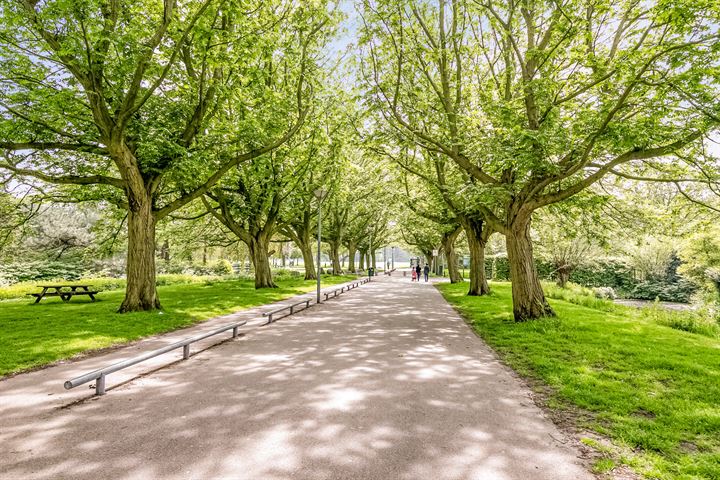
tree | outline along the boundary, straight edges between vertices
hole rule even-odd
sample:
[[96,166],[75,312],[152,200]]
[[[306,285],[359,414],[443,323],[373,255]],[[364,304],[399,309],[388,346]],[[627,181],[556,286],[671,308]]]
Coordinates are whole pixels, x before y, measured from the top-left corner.
[[468,174],[474,187],[466,191],[488,225],[505,236],[512,280],[514,318],[519,321],[554,315],[543,293],[534,263],[530,227],[534,211],[569,198],[611,174],[675,156],[690,167],[701,161],[702,140],[718,128],[717,80],[712,70],[719,60],[717,24],[720,12],[715,2],[656,3],[595,0],[562,4],[555,2],[474,1],[404,2],[388,0],[364,3],[364,76],[372,85],[367,95],[392,127],[423,148],[443,154]]
[[[9,152],[0,168],[47,183],[92,186],[105,197],[128,212],[127,288],[120,312],[161,308],[155,285],[155,230],[157,221],[205,194],[232,168],[272,151],[287,142],[301,126],[306,115],[314,70],[311,56],[323,39],[329,16],[324,3],[285,5],[278,1],[263,1],[251,6],[227,1],[195,0],[179,4],[176,0],[144,1],[37,2],[18,0],[0,9],[0,69],[8,87],[1,90],[0,148]],[[288,84],[281,92],[266,82],[278,68],[285,71]]]
[[[295,143],[263,156],[252,162],[239,165],[216,187],[205,194],[203,201],[208,211],[243,242],[247,245],[255,271],[255,288],[275,288],[268,258],[271,253],[269,249],[270,243],[279,226],[282,205],[290,195],[305,183],[305,176],[309,159],[302,151],[297,151]],[[294,142],[300,144],[304,141],[301,137]]]

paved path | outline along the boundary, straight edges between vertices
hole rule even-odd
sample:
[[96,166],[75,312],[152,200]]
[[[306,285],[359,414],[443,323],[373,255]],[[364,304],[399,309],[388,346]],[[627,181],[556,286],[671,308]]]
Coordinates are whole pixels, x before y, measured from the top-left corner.
[[[61,392],[61,383],[68,374],[92,368],[102,359],[92,359],[15,377],[0,383],[0,479],[167,479],[171,478],[286,479],[524,479],[581,480],[594,478],[581,467],[569,442],[534,405],[526,388],[501,364],[430,285],[410,283],[408,278],[378,278],[375,282],[268,327],[251,329],[244,337],[216,346],[189,359],[114,388],[104,397],[56,409],[74,399]],[[89,390],[71,395],[88,395]]]

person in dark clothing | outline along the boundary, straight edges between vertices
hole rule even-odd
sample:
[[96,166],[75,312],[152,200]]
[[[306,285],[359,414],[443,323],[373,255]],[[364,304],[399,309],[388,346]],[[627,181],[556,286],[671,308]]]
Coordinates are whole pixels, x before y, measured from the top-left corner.
[[426,263],[423,270],[425,282],[428,282],[430,269],[429,265]]
[[417,278],[418,282],[420,281],[422,269],[419,264],[419,261],[417,265],[415,268]]

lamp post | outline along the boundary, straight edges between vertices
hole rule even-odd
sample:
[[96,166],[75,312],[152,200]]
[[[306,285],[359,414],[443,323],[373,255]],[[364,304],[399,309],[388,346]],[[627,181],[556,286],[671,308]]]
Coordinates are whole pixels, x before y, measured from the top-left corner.
[[321,233],[322,229],[321,224],[322,221],[321,210],[322,201],[326,193],[325,189],[319,188],[314,191],[315,196],[318,200],[318,218],[317,241],[317,278],[316,282],[317,286],[317,294],[316,303],[320,305],[321,301],[320,297],[321,283]]

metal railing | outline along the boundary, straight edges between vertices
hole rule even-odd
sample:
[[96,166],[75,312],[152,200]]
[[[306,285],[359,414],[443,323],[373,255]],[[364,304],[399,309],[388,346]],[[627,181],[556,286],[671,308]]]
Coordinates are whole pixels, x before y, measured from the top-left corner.
[[338,295],[355,288],[370,281],[368,278],[367,278],[354,282],[350,284],[333,290],[328,292],[323,292],[326,302],[332,295],[332,298],[337,297]]
[[283,307],[273,311],[264,313],[261,315],[264,317],[268,317],[268,320],[265,325],[269,324],[273,322],[273,315],[277,315],[276,314],[289,309],[289,313],[281,318],[291,315],[299,310],[295,310],[295,307],[302,305],[306,305],[302,310],[309,308],[311,299],[307,299],[288,306]]
[[[211,331],[190,338],[184,339],[169,345],[111,365],[82,375],[69,380],[64,383],[64,388],[68,390],[95,380],[95,395],[105,395],[105,380],[107,375],[183,347],[183,360],[187,360],[190,356],[190,344],[232,329],[232,338],[237,338],[239,327],[246,325],[247,320],[223,326]],[[305,305],[301,310],[308,309],[313,299],[306,299],[288,306],[283,307],[270,312],[263,313],[262,317],[268,317],[266,325],[273,322],[273,316],[282,311],[289,310],[289,314],[280,318],[291,315],[297,311],[296,306]],[[366,278],[328,292],[324,292],[326,301],[332,294],[333,298],[340,294],[355,288],[370,281]]]
[[67,381],[64,384],[65,389],[71,389],[96,379],[95,391],[96,395],[105,395],[105,377],[110,374],[182,347],[183,349],[183,360],[187,360],[190,356],[190,344],[232,329],[232,338],[237,338],[239,327],[248,323],[245,321],[236,323],[227,325],[206,333],[193,337],[179,341],[161,348],[140,355],[136,357],[113,364],[107,367],[90,372]]

